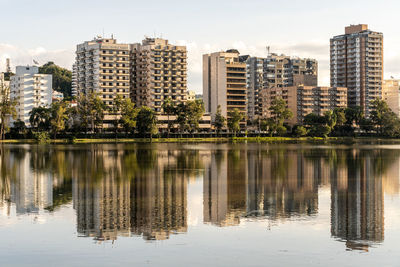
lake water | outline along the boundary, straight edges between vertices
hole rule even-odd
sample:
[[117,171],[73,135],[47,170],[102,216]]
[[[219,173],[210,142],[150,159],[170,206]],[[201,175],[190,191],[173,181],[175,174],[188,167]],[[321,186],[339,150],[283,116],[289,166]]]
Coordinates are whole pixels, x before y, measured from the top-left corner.
[[86,145],[2,145],[0,149],[0,266],[239,266],[400,266],[400,145],[325,146],[300,144],[90,144]]

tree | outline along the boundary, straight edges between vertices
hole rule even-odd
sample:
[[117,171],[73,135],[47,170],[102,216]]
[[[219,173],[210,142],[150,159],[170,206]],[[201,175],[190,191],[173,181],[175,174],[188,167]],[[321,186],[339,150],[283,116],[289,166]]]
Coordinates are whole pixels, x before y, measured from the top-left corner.
[[300,137],[308,135],[307,134],[307,129],[305,127],[298,125],[297,125],[294,130],[294,133],[296,137]]
[[360,106],[355,106],[357,107],[350,107],[345,109],[346,124],[353,127],[354,123],[357,127],[358,126],[360,121],[364,116],[362,109]]
[[163,102],[162,107],[164,113],[167,114],[168,125],[167,134],[167,138],[169,138],[170,132],[170,130],[173,126],[174,122],[170,120],[170,116],[175,114],[176,110],[176,108],[173,101],[169,97]]
[[276,99],[272,100],[271,105],[269,109],[271,113],[270,120],[270,127],[271,133],[278,133],[278,129],[280,131],[279,135],[285,134],[284,133],[283,128],[287,129],[283,126],[285,120],[292,118],[293,114],[286,106],[286,102],[281,98],[274,98]]
[[371,102],[371,107],[372,109],[370,118],[372,123],[376,129],[377,133],[381,135],[384,135],[393,137],[400,134],[399,130],[400,120],[396,115],[389,107],[387,103],[383,100],[379,99],[376,99]]
[[331,128],[335,121],[331,112],[328,113],[324,115],[326,116],[321,116],[311,113],[305,116],[303,121],[305,126],[307,126],[309,130],[308,131],[311,136],[322,137],[327,137],[330,133],[332,128]]
[[157,131],[157,120],[155,112],[151,108],[144,106],[140,108],[140,109],[137,116],[137,129],[140,134],[144,136],[149,133],[151,139],[152,139],[152,135],[156,133]]
[[229,112],[228,117],[228,128],[230,131],[230,132],[234,133],[235,138],[237,133],[240,129],[240,122],[243,120],[244,116],[236,107],[234,110]]
[[51,115],[50,124],[55,138],[57,137],[57,133],[61,132],[61,131],[65,130],[66,126],[66,122],[68,118],[67,113],[66,115],[67,110],[66,105],[64,102],[53,102],[50,109]]
[[39,131],[45,131],[49,130],[50,126],[51,114],[51,110],[46,107],[41,106],[33,108],[29,114],[30,116],[29,120],[32,127],[37,129],[35,130]]
[[19,119],[15,121],[14,121],[12,129],[12,133],[15,134],[24,136],[25,139],[25,137],[27,132],[27,128],[24,121],[22,121]]
[[333,131],[333,130],[336,125],[337,121],[337,117],[335,112],[331,110],[329,110],[324,113],[325,123],[326,121],[326,126],[328,126],[330,130],[330,132]]
[[86,130],[87,133],[87,128],[90,126],[94,134],[96,126],[102,123],[104,116],[105,111],[107,108],[106,104],[102,101],[97,93],[92,92],[87,95],[81,94],[78,97],[77,101],[78,103],[77,108],[77,112],[79,116],[82,125]]
[[53,62],[49,62],[38,68],[39,69],[39,73],[44,74],[50,74],[52,75],[53,83],[53,89],[63,93],[65,98],[72,95],[72,73],[71,71],[64,68],[62,68],[58,66]]
[[11,99],[9,87],[4,85],[1,81],[0,84],[0,121],[1,125],[0,128],[0,132],[1,140],[5,140],[5,134],[9,129],[9,121],[10,117],[14,118],[15,119],[17,115],[16,107],[17,103],[16,99]]
[[182,138],[182,133],[189,128],[187,116],[188,116],[187,107],[184,103],[181,103],[177,105],[175,110],[176,120],[175,120],[179,127],[179,131]]
[[187,125],[189,132],[193,133],[193,132],[198,130],[199,128],[199,122],[203,115],[205,111],[204,106],[204,104],[202,100],[195,100],[193,101],[187,101],[186,106],[186,110],[187,114],[186,115],[187,121]]
[[118,127],[119,129],[120,121],[121,110],[123,103],[124,99],[121,94],[117,94],[116,98],[114,100],[112,105],[109,109],[109,110],[114,117],[114,125],[115,135],[117,138]]
[[217,135],[219,136],[220,132],[226,125],[226,119],[222,114],[221,107],[222,106],[218,105],[213,124],[217,131]]
[[128,98],[122,101],[121,110],[121,121],[126,133],[133,132],[137,124],[137,118],[139,110],[131,100],[132,99]]

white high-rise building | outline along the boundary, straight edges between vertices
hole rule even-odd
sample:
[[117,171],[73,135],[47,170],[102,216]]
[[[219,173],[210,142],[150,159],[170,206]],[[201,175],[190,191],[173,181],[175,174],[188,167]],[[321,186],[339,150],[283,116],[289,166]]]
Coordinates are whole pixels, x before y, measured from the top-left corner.
[[17,110],[17,119],[25,122],[26,126],[30,127],[29,119],[30,115],[29,114],[34,107],[45,106],[50,106],[52,102],[52,75],[46,74],[39,74],[39,70],[37,66],[17,66],[15,75],[11,77],[10,90],[11,98],[17,99],[18,103],[16,108]]

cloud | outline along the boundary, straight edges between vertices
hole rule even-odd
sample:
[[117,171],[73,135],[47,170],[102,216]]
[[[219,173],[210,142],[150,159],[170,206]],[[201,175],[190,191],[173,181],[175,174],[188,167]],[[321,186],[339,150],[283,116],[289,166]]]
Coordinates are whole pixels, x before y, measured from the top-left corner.
[[41,64],[43,64],[49,61],[52,61],[61,66],[67,68],[71,70],[74,59],[74,53],[73,49],[48,50],[43,47],[38,47],[31,49],[24,49],[13,45],[0,43],[0,71],[5,71],[6,65],[5,67],[6,58],[10,58],[11,62],[11,66],[12,70],[15,70],[15,66],[20,65],[24,65],[33,64],[33,59],[37,61]]

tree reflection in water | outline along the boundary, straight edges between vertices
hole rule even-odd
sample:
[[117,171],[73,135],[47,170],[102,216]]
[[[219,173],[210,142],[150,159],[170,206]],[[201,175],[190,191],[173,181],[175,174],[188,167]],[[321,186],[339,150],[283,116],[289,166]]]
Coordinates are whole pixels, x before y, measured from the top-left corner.
[[79,236],[92,237],[96,240],[115,240],[119,236],[141,236],[146,240],[167,240],[171,235],[188,232],[188,184],[199,177],[203,178],[203,222],[220,227],[238,225],[243,220],[267,219],[278,223],[283,220],[313,219],[319,212],[318,195],[320,188],[329,188],[331,193],[331,236],[345,243],[348,249],[368,250],[370,246],[384,241],[384,193],[398,193],[399,150],[367,147],[363,148],[350,147],[328,148],[296,145],[251,145],[220,144],[196,145],[174,144],[95,144],[91,145],[3,145],[0,150],[0,209],[10,217],[14,208],[16,215],[59,211],[60,207],[72,205],[76,212],[77,229]]

